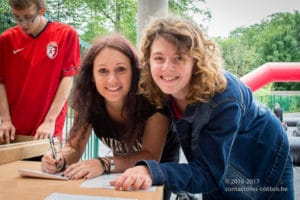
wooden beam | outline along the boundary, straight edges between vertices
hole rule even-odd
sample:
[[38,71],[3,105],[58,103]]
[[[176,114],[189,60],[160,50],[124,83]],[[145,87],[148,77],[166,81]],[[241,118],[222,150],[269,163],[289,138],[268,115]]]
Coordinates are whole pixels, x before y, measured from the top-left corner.
[[[48,151],[50,150],[50,146],[49,141],[48,139],[38,140],[32,140],[33,137],[29,136],[18,136],[16,137],[16,141],[15,143],[7,144],[0,145],[0,164],[2,164],[19,160],[24,160],[22,159],[30,158],[43,155]],[[59,142],[57,138],[55,138],[55,145],[57,149],[60,147]]]

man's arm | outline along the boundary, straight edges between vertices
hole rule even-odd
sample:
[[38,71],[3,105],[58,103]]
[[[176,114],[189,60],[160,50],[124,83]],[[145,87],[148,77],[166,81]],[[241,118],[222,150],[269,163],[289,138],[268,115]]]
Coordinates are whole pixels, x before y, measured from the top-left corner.
[[5,141],[6,143],[10,143],[11,140],[14,140],[15,136],[15,128],[12,123],[10,115],[8,102],[6,93],[5,86],[3,83],[0,83],[0,143],[1,143]]
[[60,83],[54,99],[48,112],[46,116],[45,117],[44,121],[39,127],[34,137],[34,139],[45,139],[53,135],[55,128],[55,123],[56,119],[68,98],[69,95],[72,88],[73,82],[73,76],[67,76],[62,79]]

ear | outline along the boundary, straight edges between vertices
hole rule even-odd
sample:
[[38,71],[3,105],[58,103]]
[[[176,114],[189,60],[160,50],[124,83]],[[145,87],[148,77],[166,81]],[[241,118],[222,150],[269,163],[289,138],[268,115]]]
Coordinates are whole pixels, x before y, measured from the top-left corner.
[[40,15],[44,15],[46,11],[46,6],[43,6],[40,11],[39,13]]

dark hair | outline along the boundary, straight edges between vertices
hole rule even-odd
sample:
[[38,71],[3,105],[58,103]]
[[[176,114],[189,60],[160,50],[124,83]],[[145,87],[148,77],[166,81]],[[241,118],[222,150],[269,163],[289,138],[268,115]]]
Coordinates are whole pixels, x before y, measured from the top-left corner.
[[28,8],[32,5],[36,5],[38,10],[39,10],[43,7],[45,6],[45,0],[9,0],[9,3],[11,7],[17,10],[22,10]]
[[[139,134],[141,134],[144,127],[145,117],[139,115],[144,115],[141,111],[143,107],[144,98],[140,98],[141,95],[137,95],[139,76],[140,75],[139,68],[139,61],[136,50],[132,44],[124,37],[118,34],[112,34],[114,35],[105,36],[100,38],[95,41],[87,52],[82,62],[79,75],[76,80],[75,89],[73,93],[73,107],[75,111],[75,121],[70,133],[71,138],[73,133],[84,127],[85,129],[90,124],[92,120],[91,118],[97,116],[97,120],[105,119],[109,118],[105,108],[105,100],[98,92],[96,88],[95,83],[93,80],[93,63],[96,56],[105,48],[112,48],[119,51],[128,57],[130,61],[132,72],[131,87],[128,94],[122,109],[122,116],[126,119],[131,119],[126,121],[127,132],[122,135],[122,139],[130,143],[134,142]],[[101,126],[98,123],[97,126]]]

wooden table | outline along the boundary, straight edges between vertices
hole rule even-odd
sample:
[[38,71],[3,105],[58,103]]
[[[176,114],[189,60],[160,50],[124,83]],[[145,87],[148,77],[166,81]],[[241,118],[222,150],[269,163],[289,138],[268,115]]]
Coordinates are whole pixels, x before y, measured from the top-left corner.
[[162,199],[163,190],[162,186],[157,187],[156,192],[144,191],[117,191],[108,189],[92,188],[83,188],[79,186],[85,181],[83,180],[71,180],[67,181],[61,180],[53,180],[45,179],[27,178],[21,177],[18,173],[18,168],[40,169],[40,162],[28,161],[17,161],[13,162],[0,165],[0,200],[40,200],[44,199],[51,194],[55,192],[60,193],[71,194],[86,195],[97,196],[110,197],[129,198],[133,198],[141,200],[157,200]]

